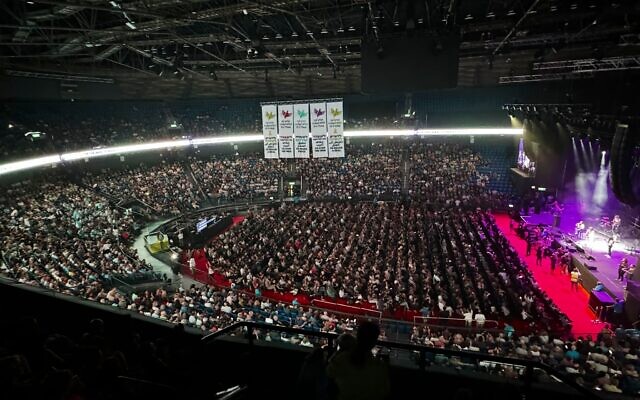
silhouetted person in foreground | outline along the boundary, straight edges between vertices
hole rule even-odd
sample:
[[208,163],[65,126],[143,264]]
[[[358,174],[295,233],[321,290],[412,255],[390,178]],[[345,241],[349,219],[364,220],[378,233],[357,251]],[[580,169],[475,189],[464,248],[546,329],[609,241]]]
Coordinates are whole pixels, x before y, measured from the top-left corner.
[[380,333],[378,325],[370,322],[364,322],[358,328],[356,344],[350,351],[341,352],[331,359],[327,368],[327,376],[335,382],[338,390],[337,399],[342,400],[365,400],[384,399],[388,397],[390,390],[388,368],[385,362],[374,358],[371,352],[375,345]]

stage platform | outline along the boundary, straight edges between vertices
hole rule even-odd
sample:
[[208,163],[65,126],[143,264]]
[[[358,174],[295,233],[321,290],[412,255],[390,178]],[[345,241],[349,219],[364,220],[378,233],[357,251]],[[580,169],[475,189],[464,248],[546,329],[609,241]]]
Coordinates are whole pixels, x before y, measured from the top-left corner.
[[582,284],[587,291],[591,291],[598,281],[602,282],[607,292],[615,298],[624,299],[624,288],[627,281],[622,282],[618,281],[618,266],[623,258],[627,258],[630,264],[638,262],[638,252],[633,250],[633,240],[625,238],[613,246],[611,258],[608,256],[607,241],[608,237],[605,232],[597,231],[597,221],[584,221],[586,225],[596,227],[596,235],[592,241],[580,240],[574,235],[575,225],[579,220],[573,221],[570,216],[564,219],[565,215],[561,215],[559,227],[553,227],[554,219],[553,214],[546,212],[522,216],[523,220],[532,225],[544,224],[555,239],[561,244],[578,250],[572,253],[573,257],[573,264],[578,268],[582,275]]

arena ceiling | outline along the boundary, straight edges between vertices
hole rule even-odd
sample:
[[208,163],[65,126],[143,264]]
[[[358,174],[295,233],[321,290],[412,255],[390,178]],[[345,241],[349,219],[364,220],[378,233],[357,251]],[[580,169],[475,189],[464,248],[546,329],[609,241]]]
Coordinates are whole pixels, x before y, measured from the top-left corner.
[[597,72],[640,68],[640,6],[633,0],[600,1],[594,0],[317,0],[237,1],[233,0],[4,0],[0,2],[0,67],[5,75],[114,83],[130,96],[150,98],[182,97],[309,96],[360,93],[360,47],[363,40],[373,40],[390,35],[436,35],[453,31],[461,32],[458,86],[478,86],[519,82],[590,77]]

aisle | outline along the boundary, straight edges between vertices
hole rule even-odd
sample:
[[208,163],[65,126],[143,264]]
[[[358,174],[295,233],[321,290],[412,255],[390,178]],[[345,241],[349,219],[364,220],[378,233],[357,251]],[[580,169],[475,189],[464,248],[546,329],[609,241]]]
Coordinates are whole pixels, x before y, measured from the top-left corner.
[[559,308],[569,317],[573,324],[572,332],[575,336],[598,333],[604,327],[604,323],[593,323],[595,316],[588,306],[588,293],[581,287],[579,291],[572,290],[568,275],[564,274],[557,267],[554,273],[551,273],[549,258],[543,258],[543,266],[536,266],[535,249],[527,258],[526,253],[526,242],[517,236],[515,232],[511,232],[509,225],[509,215],[499,214],[495,216],[497,225],[528,266],[541,289],[546,292]]

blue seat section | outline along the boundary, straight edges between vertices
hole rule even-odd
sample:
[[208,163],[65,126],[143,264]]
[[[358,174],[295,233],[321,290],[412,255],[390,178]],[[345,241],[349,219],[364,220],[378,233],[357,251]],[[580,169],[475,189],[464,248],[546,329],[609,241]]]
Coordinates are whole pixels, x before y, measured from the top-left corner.
[[483,174],[489,176],[489,188],[505,194],[511,195],[515,193],[510,176],[510,168],[516,164],[517,148],[513,138],[476,138],[475,143],[471,145],[472,149],[481,155],[486,163],[477,167],[478,171]]

